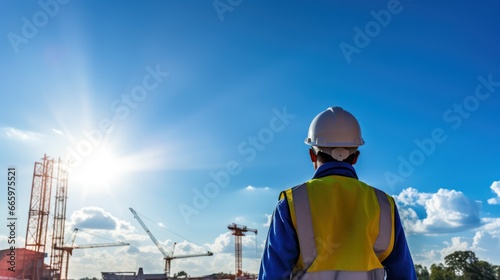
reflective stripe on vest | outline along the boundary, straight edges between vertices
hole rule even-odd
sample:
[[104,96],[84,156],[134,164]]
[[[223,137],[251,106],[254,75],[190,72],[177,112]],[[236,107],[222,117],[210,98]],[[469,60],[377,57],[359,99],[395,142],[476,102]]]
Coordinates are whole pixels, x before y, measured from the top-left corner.
[[[365,280],[383,279],[385,273],[383,268],[379,267],[366,271],[330,270],[312,271],[308,271],[317,258],[320,259],[318,255],[317,244],[336,247],[336,244],[326,243],[332,241],[326,240],[316,239],[313,226],[312,216],[307,187],[307,182],[286,192],[292,196],[288,198],[290,210],[299,241],[300,251],[299,261],[298,263],[300,270],[294,270],[292,279],[356,279]],[[394,240],[394,227],[393,223],[394,209],[393,203],[385,193],[375,188],[368,187],[375,193],[380,211],[378,223],[378,234],[373,245],[373,251],[381,263],[391,252]]]
[[328,271],[312,272],[307,272],[301,275],[294,275],[291,279],[316,280],[334,279],[343,280],[380,280],[384,279],[385,275],[385,271],[382,269],[377,269],[366,272],[362,271]]

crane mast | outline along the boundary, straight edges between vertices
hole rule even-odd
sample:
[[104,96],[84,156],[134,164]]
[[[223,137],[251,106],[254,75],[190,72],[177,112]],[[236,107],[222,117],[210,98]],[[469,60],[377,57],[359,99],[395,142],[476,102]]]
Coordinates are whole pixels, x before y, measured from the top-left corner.
[[248,227],[246,226],[238,225],[234,223],[229,225],[228,224],[228,229],[230,229],[235,237],[235,273],[237,277],[241,276],[242,274],[242,236],[245,236],[245,232],[253,232],[257,235],[257,229],[246,228]]

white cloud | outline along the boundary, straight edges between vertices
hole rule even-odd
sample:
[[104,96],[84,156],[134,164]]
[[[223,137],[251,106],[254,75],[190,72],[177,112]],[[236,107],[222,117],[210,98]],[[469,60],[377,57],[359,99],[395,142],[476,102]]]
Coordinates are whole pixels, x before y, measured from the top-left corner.
[[257,240],[256,235],[253,233],[249,233],[242,237],[242,250],[245,251],[245,250],[250,251],[256,251],[256,249],[257,243],[256,245]]
[[433,264],[444,263],[444,258],[448,255],[456,251],[463,251],[472,249],[469,242],[463,237],[455,236],[451,237],[450,241],[445,241],[438,245],[431,245],[432,247],[437,249],[425,250],[425,249],[420,252],[414,253],[412,255],[414,259],[415,263],[420,264],[429,268]]
[[117,227],[117,219],[113,217],[110,213],[106,212],[101,208],[95,207],[85,207],[76,211],[71,214],[70,222],[74,227],[79,228],[85,229],[112,230]]
[[496,204],[500,204],[500,181],[494,181],[491,185],[490,187],[493,192],[498,196],[494,198],[491,198],[487,200],[488,204],[494,205]]
[[498,198],[491,198],[487,200],[487,203],[491,205],[500,204],[500,199]]
[[71,215],[69,223],[71,226],[84,229],[107,230],[116,230],[124,232],[130,232],[136,229],[127,221],[121,220],[115,217],[110,213],[101,208],[92,206],[84,207],[82,209],[74,211]]
[[415,189],[415,188],[410,187],[408,188],[403,190],[399,195],[395,196],[395,199],[400,203],[405,206],[425,205],[426,201],[431,198],[431,194],[429,193],[422,193]]
[[226,252],[230,252],[229,245],[231,243],[231,239],[232,235],[231,232],[226,232],[222,234],[221,234],[216,238],[212,244],[205,244],[205,246],[209,248],[209,250],[215,253]]
[[464,251],[471,250],[471,248],[468,242],[462,239],[464,238],[461,237],[453,237],[451,238],[451,242],[447,242],[443,243],[448,246],[440,250],[441,257],[443,258],[452,253],[456,251]]
[[60,130],[53,128],[52,131],[53,132],[59,135],[63,135],[64,133]]
[[25,131],[11,127],[4,127],[3,129],[5,134],[7,137],[12,139],[24,141],[32,139],[34,139],[36,135],[35,133],[29,131]]
[[263,224],[261,224],[265,227],[269,227],[271,223],[272,219],[272,216],[274,215],[270,214],[265,214],[266,219],[267,217],[267,222]]
[[482,218],[482,222],[484,225],[480,228],[487,231],[500,231],[500,218]]
[[498,252],[500,249],[500,231],[496,232],[490,232],[482,230],[477,230],[472,237],[458,236],[454,236],[450,238],[450,241],[444,241],[441,246],[431,245],[433,247],[437,249],[425,250],[413,254],[415,262],[424,265],[425,265],[429,268],[431,264],[444,263],[444,258],[451,253],[458,251],[473,251],[478,259],[486,261],[492,264],[496,264],[500,263],[500,256]]
[[481,221],[479,215],[481,203],[468,198],[460,191],[444,189],[439,189],[437,193],[419,193],[416,189],[410,188],[402,191],[399,195],[395,196],[396,201],[404,206],[423,206],[426,213],[426,217],[422,219],[419,218],[416,211],[412,208],[406,207],[400,207],[400,214],[406,230],[410,233],[449,233],[477,227],[481,225]]
[[400,208],[398,209],[399,211],[400,219],[406,232],[409,233],[417,232],[417,228],[416,230],[417,224],[422,224],[422,221],[420,221],[418,216],[414,209],[410,208]]
[[500,231],[495,232],[481,231],[477,231],[473,238],[472,249],[480,259],[485,260],[494,264],[500,263],[500,255],[497,253],[500,249]]
[[414,259],[415,263],[423,264],[429,266],[433,263],[435,262],[439,262],[440,260],[440,255],[438,250],[424,250],[421,252],[417,253],[413,253],[412,256]]
[[79,279],[87,276],[91,278],[94,277],[100,278],[100,272],[127,271],[137,271],[141,266],[150,271],[160,271],[163,266],[162,260],[160,256],[149,254],[142,254],[139,259],[136,254],[131,254],[127,253],[127,247],[120,247],[116,248],[100,248],[79,250],[75,250],[70,258],[69,267],[69,279]]
[[270,189],[269,187],[256,187],[249,185],[243,190],[252,191],[256,191],[261,190],[266,191]]
[[447,242],[443,243],[448,246],[444,248],[440,251],[442,258],[456,251],[463,251],[470,250],[474,252],[479,259],[487,261],[496,264],[500,261],[498,250],[500,250],[500,236],[494,233],[483,231],[476,231],[472,238],[458,237],[452,237],[452,242]]
[[66,227],[66,232],[73,231],[74,228],[78,228],[79,232],[88,233],[90,234],[78,234],[78,239],[84,239],[88,242],[97,242],[95,234],[101,235],[101,233],[106,233],[110,235],[109,238],[117,241],[132,240],[145,240],[149,238],[142,234],[133,233],[137,230],[130,222],[119,219],[103,209],[98,207],[89,206],[75,211],[71,214]]

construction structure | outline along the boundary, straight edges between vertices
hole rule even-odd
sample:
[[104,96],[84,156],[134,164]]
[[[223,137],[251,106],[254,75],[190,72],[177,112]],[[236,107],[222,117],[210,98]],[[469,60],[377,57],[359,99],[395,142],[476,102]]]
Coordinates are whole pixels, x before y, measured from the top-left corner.
[[[31,271],[33,270],[33,264],[32,260],[34,259],[38,261],[35,265],[35,267],[47,267],[43,262],[44,257],[44,253],[36,253],[30,250],[26,250],[25,248],[16,248],[12,250],[9,248],[0,250],[0,279],[13,279],[11,280],[21,279],[22,276],[25,270],[27,275],[31,275]],[[13,255],[15,259],[13,261]],[[29,262],[25,263],[25,260]]]
[[157,247],[163,256],[165,261],[164,272],[167,278],[168,278],[170,274],[171,260],[175,259],[195,257],[208,256],[212,256],[213,254],[212,252],[208,251],[205,253],[201,254],[197,254],[183,255],[173,256],[174,251],[176,243],[174,243],[170,253],[166,253],[162,246],[161,246],[157,240],[138,215],[136,211],[132,208],[129,208],[129,209],[140,224],[146,232],[150,238]]
[[[223,273],[215,273],[207,275],[194,277],[187,275],[183,275],[187,278],[173,277],[175,278],[167,278],[165,274],[145,274],[141,266],[137,272],[101,272],[101,280],[159,280],[178,279],[201,280],[212,280],[216,279],[223,280],[230,280],[234,279],[234,275]],[[256,279],[255,277],[248,279]]]
[[67,279],[68,270],[67,272],[69,257],[68,252],[59,248],[64,244],[64,236],[66,216],[66,208],[68,196],[67,197],[68,179],[68,167],[62,163],[60,158],[56,167],[54,181],[56,190],[54,207],[51,250],[52,249],[50,260],[50,266],[53,273],[53,279]]
[[52,248],[58,251],[64,252],[65,258],[61,263],[62,263],[60,278],[58,279],[68,279],[69,263],[69,257],[72,253],[74,249],[100,248],[104,247],[127,246],[131,244],[123,242],[109,243],[88,244],[82,245],[74,245],[76,237],[79,228],[75,228],[72,233],[71,237],[71,244],[68,246],[53,247],[55,248]]
[[[0,250],[0,260],[2,260],[0,278],[31,280],[66,280],[68,276],[69,258],[74,249],[92,248],[129,245],[126,243],[113,243],[74,245],[77,230],[75,229],[71,244],[65,245],[64,240],[68,186],[68,176],[69,168],[67,164],[60,159],[57,160],[44,155],[41,162],[35,162],[34,167],[25,240],[25,248],[11,248],[4,250]],[[15,253],[15,267],[3,267],[7,265],[14,266],[8,263],[13,259]],[[50,258],[49,264],[45,264],[45,258]],[[55,191],[54,200],[52,196]]]
[[25,243],[25,249],[22,259],[26,269],[22,269],[22,278],[34,280],[47,279],[60,279],[64,251],[52,250],[51,257],[51,263],[47,268],[43,261],[48,251],[46,247],[47,241],[49,217],[53,184],[56,184],[56,203],[52,233],[52,240],[51,245],[64,239],[64,227],[67,195],[68,167],[60,160],[56,161],[44,155],[41,162],[35,162],[33,176]]
[[138,271],[137,273],[133,272],[101,272],[101,279],[104,280],[168,280],[168,279],[164,273],[150,274],[144,274],[142,266]]
[[235,272],[236,278],[237,278],[243,275],[242,266],[242,236],[246,236],[245,235],[246,232],[253,232],[257,235],[257,229],[246,228],[248,226],[238,225],[234,223],[229,225],[228,224],[228,229],[230,229],[235,237]]

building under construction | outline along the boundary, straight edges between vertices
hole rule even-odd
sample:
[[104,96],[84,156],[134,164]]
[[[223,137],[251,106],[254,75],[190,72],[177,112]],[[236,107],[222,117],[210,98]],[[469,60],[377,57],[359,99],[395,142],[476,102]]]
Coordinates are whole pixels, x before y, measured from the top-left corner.
[[130,245],[124,242],[76,245],[74,243],[78,229],[75,229],[70,237],[71,245],[64,245],[68,183],[68,165],[60,159],[56,160],[45,155],[40,162],[35,162],[34,167],[25,239],[25,248],[14,248],[14,246],[4,250],[0,250],[0,279],[58,280],[64,280],[68,279],[69,258],[74,249],[96,248],[101,247],[124,246]]
[[[75,229],[70,237],[71,241],[70,246],[64,244],[68,185],[68,165],[60,159],[56,160],[45,155],[40,162],[35,162],[34,167],[25,239],[25,248],[8,248],[0,251],[0,280],[20,279],[27,280],[68,280],[69,257],[74,249],[130,245],[127,243],[90,244],[78,246],[74,246],[75,237],[78,229]],[[102,280],[157,280],[170,279],[170,261],[175,259],[204,256],[212,256],[211,251],[202,254],[180,255],[174,255],[175,242],[169,253],[165,252],[158,242],[134,210],[130,209],[136,218],[163,255],[165,262],[164,273],[156,274],[144,274],[141,267],[138,272],[102,272]],[[247,274],[242,272],[242,244],[241,239],[248,231],[257,234],[257,230],[234,224],[228,226],[235,238],[235,274],[216,273],[199,277],[190,277],[186,279],[256,279],[256,275]]]
[[[68,166],[60,159],[56,160],[45,155],[40,162],[35,162],[34,167],[25,239],[25,248],[11,248],[0,251],[1,267],[0,277],[13,279],[50,280],[67,279],[67,252],[62,249],[64,240],[64,228],[65,224],[68,181]],[[15,268],[8,262],[15,258]],[[45,258],[49,256],[49,264],[45,263]],[[52,201],[53,190],[55,192],[54,201]],[[53,219],[49,222],[51,215]]]

